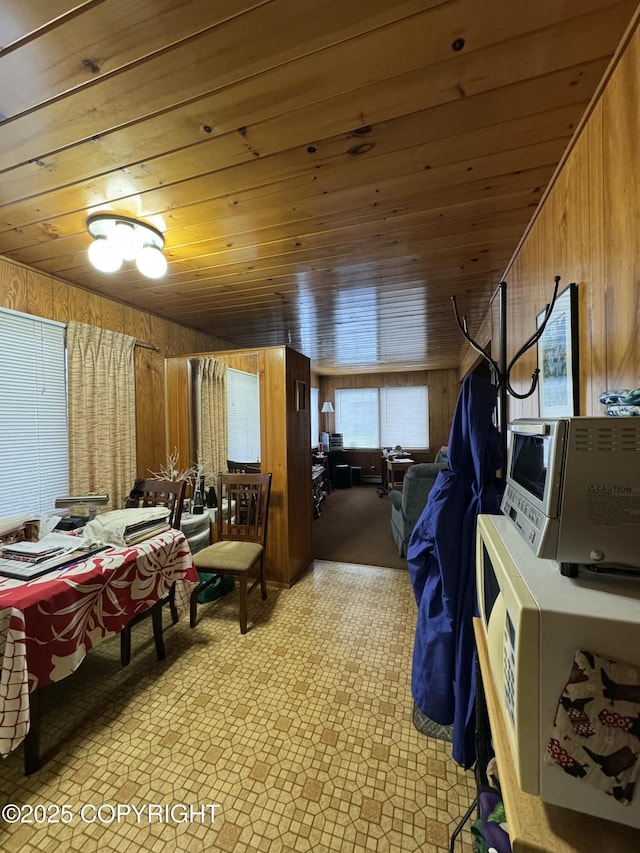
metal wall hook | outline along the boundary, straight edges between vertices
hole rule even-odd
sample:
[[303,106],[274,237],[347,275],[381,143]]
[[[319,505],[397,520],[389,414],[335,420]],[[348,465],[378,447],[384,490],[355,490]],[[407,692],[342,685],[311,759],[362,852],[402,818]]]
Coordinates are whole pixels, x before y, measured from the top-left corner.
[[475,350],[489,363],[492,369],[492,376],[494,377],[496,386],[500,388],[501,378],[501,373],[498,363],[487,354],[484,350],[468,333],[468,323],[466,314],[461,319],[457,308],[456,297],[452,295],[451,300],[455,317],[459,330],[471,346]]
[[555,276],[553,294],[550,302],[545,306],[543,319],[539,327],[519,349],[508,364],[506,358],[507,349],[506,345],[507,329],[506,293],[507,283],[503,280],[498,286],[497,291],[500,296],[500,350],[498,362],[491,358],[477,342],[469,334],[466,314],[461,320],[457,307],[455,295],[451,297],[456,322],[462,335],[490,366],[492,379],[499,393],[498,402],[498,426],[502,434],[504,459],[506,459],[506,435],[507,393],[518,399],[525,399],[533,394],[538,385],[539,371],[538,367],[532,372],[530,389],[523,394],[514,390],[510,381],[512,369],[525,352],[538,342],[544,331],[553,310],[557,297],[560,276]]

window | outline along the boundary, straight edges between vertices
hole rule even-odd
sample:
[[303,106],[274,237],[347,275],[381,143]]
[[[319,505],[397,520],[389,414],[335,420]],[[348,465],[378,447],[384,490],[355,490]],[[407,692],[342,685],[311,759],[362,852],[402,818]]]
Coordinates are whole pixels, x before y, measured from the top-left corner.
[[337,389],[335,393],[336,413],[336,432],[343,433],[344,447],[367,449],[400,445],[405,448],[416,449],[429,449],[428,410],[428,390],[426,386],[409,387],[389,387],[358,389]]
[[227,373],[227,413],[228,435],[228,459],[243,462],[260,462],[260,422],[259,379],[258,375],[228,368]]
[[428,390],[426,386],[422,387],[380,388],[380,447],[394,447],[398,444],[405,448],[418,449],[427,449],[429,445],[428,412]]
[[379,429],[379,395],[377,387],[367,389],[336,389],[335,394],[335,416],[336,432],[343,434],[343,443],[345,447],[354,448],[375,448],[380,447]]
[[311,409],[310,414],[311,436],[311,448],[316,450],[319,442],[319,389],[312,386],[310,390],[311,394],[310,399],[310,403]]
[[54,510],[55,498],[68,494],[68,446],[64,324],[0,308],[0,395],[3,411],[0,420],[0,517],[21,514],[40,517]]

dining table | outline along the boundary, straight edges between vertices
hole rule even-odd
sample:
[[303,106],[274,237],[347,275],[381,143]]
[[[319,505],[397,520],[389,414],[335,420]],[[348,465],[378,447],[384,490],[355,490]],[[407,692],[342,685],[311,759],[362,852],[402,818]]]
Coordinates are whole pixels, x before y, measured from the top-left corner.
[[180,530],[169,529],[135,545],[120,547],[109,547],[83,560],[28,580],[0,576],[0,755],[5,758],[25,740],[25,772],[32,772],[39,767],[39,736],[38,689],[52,683],[60,681],[76,671],[90,650],[109,638],[115,636],[134,618],[168,595],[172,587],[177,612],[188,611],[191,591],[198,582],[198,576],[186,537]]

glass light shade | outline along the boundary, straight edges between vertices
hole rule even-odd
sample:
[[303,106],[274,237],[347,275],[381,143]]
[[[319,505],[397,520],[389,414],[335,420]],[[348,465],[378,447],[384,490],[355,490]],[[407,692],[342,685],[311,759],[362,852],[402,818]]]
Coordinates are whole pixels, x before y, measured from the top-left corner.
[[156,247],[146,244],[139,252],[136,258],[136,265],[141,274],[150,278],[160,278],[167,272],[167,260],[161,251]]
[[120,268],[123,261],[135,261],[140,272],[147,277],[158,278],[164,275],[167,269],[167,262],[162,252],[165,244],[163,234],[154,226],[127,216],[108,212],[96,212],[87,218],[87,229],[94,240],[89,249],[89,260],[101,272],[114,272]]
[[93,266],[100,271],[106,273],[111,273],[117,271],[122,265],[122,257],[108,240],[102,237],[97,237],[90,245],[88,251],[88,257]]
[[321,411],[323,413],[333,413],[334,409],[332,403],[329,401],[325,401],[322,406]]
[[129,261],[135,260],[143,245],[141,235],[135,227],[125,222],[117,222],[113,228],[109,231],[107,239],[114,247],[124,260]]

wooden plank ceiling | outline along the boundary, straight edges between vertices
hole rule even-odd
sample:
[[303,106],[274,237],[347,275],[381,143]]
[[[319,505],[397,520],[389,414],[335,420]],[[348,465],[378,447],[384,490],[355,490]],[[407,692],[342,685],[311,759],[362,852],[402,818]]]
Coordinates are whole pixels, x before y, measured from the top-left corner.
[[[635,9],[636,2],[597,0],[534,3],[524,0],[110,0],[2,0],[0,16],[0,254],[99,293],[221,337],[235,348],[287,344],[308,355],[320,374],[451,367],[458,365],[462,340],[454,322],[450,298],[454,294],[473,331],[486,312],[490,298]],[[143,279],[131,264],[114,275],[98,274],[87,262],[87,215],[100,209],[130,215],[155,223],[165,234],[169,273],[161,280]]]

